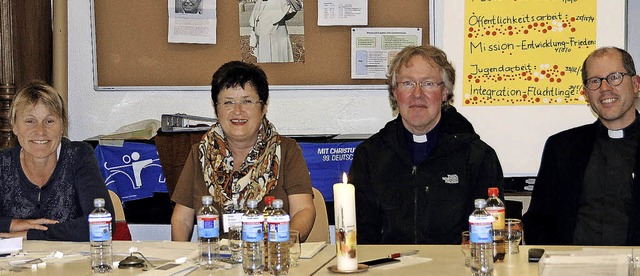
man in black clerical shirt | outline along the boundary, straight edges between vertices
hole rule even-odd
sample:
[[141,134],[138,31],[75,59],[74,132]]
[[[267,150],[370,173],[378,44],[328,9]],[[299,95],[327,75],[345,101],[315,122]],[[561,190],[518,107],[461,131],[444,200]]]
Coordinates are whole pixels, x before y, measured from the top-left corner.
[[387,82],[391,107],[400,114],[382,129],[357,147],[350,170],[350,182],[355,185],[357,236],[359,244],[459,244],[462,230],[468,230],[468,218],[473,210],[473,199],[486,198],[488,187],[499,187],[502,192],[502,170],[495,151],[476,134],[470,122],[451,105],[456,72],[442,50],[432,46],[417,46],[404,48],[390,63]]
[[530,207],[524,216],[525,240],[527,244],[623,245],[640,245],[640,181],[637,176],[640,171],[639,161],[640,125],[634,102],[640,88],[640,77],[636,75],[635,65],[631,56],[624,50],[613,47],[606,47],[595,50],[585,60],[582,67],[582,74],[585,96],[592,110],[599,117],[596,122],[564,131],[552,136],[547,140],[543,153],[539,172],[532,196]]

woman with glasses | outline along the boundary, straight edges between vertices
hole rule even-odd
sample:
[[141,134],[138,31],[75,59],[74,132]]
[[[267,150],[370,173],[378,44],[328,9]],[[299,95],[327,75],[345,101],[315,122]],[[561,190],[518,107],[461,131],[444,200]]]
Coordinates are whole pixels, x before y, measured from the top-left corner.
[[200,198],[204,195],[213,195],[215,208],[222,214],[222,224],[225,224],[224,214],[243,209],[249,199],[258,199],[260,211],[264,207],[263,196],[270,195],[283,200],[284,204],[283,208],[291,216],[290,229],[299,231],[301,240],[305,240],[313,225],[315,217],[310,176],[300,148],[294,140],[280,135],[266,117],[269,92],[267,78],[262,69],[254,65],[238,61],[232,61],[221,66],[213,75],[211,93],[215,111],[218,121],[203,137],[200,143],[193,145],[171,199],[176,203],[171,221],[172,227],[172,241],[190,241],[195,213],[202,206]]
[[495,151],[476,134],[470,122],[451,106],[455,72],[444,51],[432,46],[405,47],[390,63],[387,81],[392,108],[399,113],[396,119],[389,122],[378,132],[357,147],[350,170],[350,179],[355,186],[356,194],[358,242],[370,244],[460,244],[461,232],[468,229],[468,218],[474,208],[473,203],[475,198],[486,198],[488,187],[499,187],[502,192],[503,173]]

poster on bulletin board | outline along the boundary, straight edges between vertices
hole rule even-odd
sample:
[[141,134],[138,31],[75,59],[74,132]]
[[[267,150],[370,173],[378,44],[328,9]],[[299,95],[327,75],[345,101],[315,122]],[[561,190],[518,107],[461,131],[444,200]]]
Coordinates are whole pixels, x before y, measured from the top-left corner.
[[422,45],[421,28],[353,28],[351,36],[351,79],[386,79],[386,75],[389,63],[402,49],[408,46],[415,46]]
[[596,0],[569,1],[561,0],[538,1],[466,1],[465,11],[464,54],[464,76],[463,81],[464,105],[541,105],[586,104],[581,82],[580,69],[583,58],[596,48],[596,34],[597,6]]

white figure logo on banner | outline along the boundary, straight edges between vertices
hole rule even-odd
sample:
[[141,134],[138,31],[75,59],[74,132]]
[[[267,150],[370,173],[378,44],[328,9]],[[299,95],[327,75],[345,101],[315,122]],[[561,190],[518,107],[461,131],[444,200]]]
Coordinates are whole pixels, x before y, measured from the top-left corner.
[[[138,189],[142,187],[142,181],[141,174],[142,170],[148,167],[162,167],[158,163],[160,159],[149,159],[139,160],[141,155],[137,152],[132,152],[131,155],[123,155],[122,158],[124,165],[121,165],[112,167],[108,167],[106,162],[104,163],[104,167],[110,173],[105,182],[107,186],[115,182],[115,176],[122,174],[131,182],[133,189]],[[164,175],[160,174],[158,177],[158,183],[165,183]],[[131,166],[133,173],[133,178],[129,173],[123,169]]]

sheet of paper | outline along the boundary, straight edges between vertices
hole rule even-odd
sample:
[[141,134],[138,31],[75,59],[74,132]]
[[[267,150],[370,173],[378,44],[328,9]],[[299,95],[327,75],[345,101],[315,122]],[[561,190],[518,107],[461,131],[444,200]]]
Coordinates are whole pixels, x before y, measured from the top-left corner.
[[552,255],[547,255],[541,260],[540,267],[540,275],[547,276],[570,276],[574,275],[578,276],[587,275],[613,275],[624,276],[628,275],[629,265],[629,256],[626,254],[592,254],[595,252],[583,252],[586,254]]
[[422,45],[422,28],[352,28],[351,45],[351,79],[386,79],[388,64],[395,55],[406,46],[413,46]]
[[333,26],[337,25],[348,26],[357,26],[355,25],[366,26],[368,23],[368,0],[318,0],[318,26]]
[[303,259],[310,259],[323,249],[326,245],[326,243],[324,242],[304,242],[306,243],[301,243],[301,253],[300,258]]
[[198,255],[198,243],[188,242],[151,241],[143,241],[145,242],[113,243],[118,247],[114,247],[114,254],[128,254],[133,251],[142,253],[146,257],[151,260],[164,260],[173,261],[177,259],[185,257],[190,260],[195,259]]
[[384,265],[379,267],[372,268],[375,269],[386,270],[399,268],[400,267],[404,267],[417,264],[424,263],[428,262],[432,260],[431,258],[418,257],[414,256],[405,256],[398,258],[401,261],[399,262],[388,265]]
[[[173,43],[217,44],[216,31],[217,25],[216,6],[217,0],[185,1],[168,0],[168,42]],[[200,3],[194,7],[192,3]]]
[[0,254],[7,254],[16,253],[22,250],[22,244],[23,238],[21,237],[16,237],[18,238],[14,238],[0,239]]

